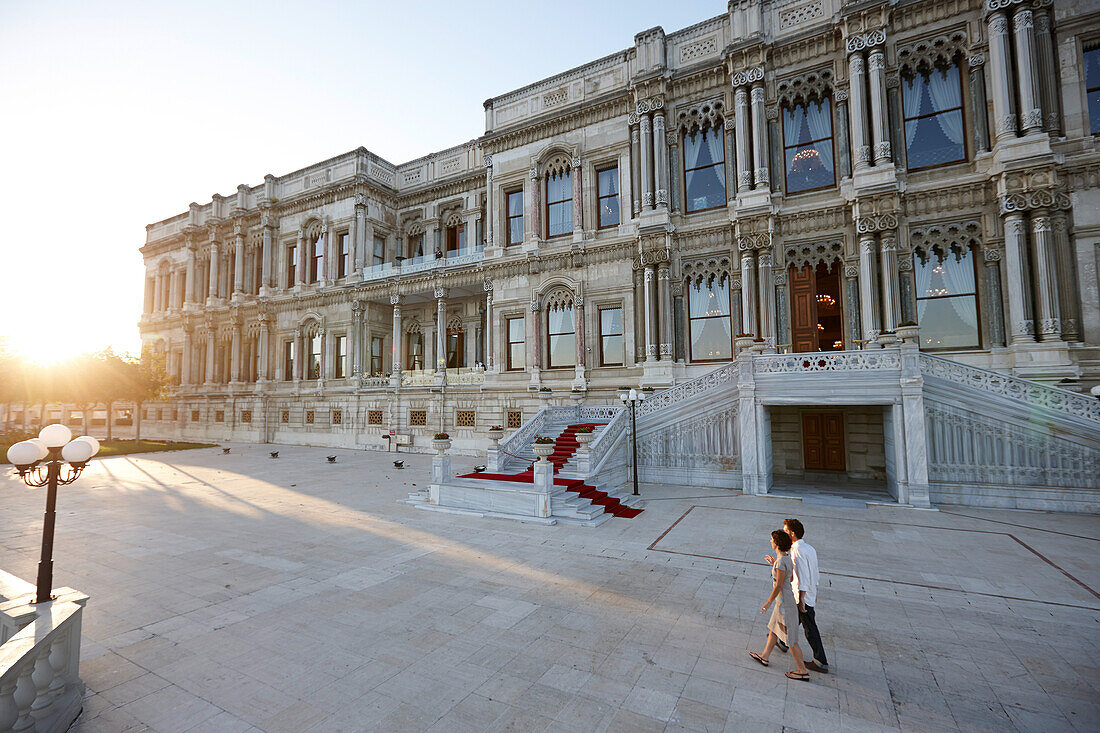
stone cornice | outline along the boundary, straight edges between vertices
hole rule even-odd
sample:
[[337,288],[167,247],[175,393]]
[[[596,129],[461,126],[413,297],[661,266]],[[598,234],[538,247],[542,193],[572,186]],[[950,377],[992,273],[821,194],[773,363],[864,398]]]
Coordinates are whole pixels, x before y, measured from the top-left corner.
[[504,131],[487,133],[480,141],[484,154],[489,155],[544,139],[559,136],[577,128],[629,114],[633,107],[633,101],[630,91],[624,88],[590,103],[583,104],[564,113],[551,113],[543,115],[524,124]]

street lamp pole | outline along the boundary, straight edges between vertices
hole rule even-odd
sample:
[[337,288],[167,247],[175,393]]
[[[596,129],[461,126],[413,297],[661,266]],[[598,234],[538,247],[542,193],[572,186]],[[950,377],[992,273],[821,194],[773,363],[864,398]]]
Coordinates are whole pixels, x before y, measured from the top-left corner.
[[637,452],[636,421],[636,409],[637,403],[645,400],[645,393],[632,388],[627,392],[622,392],[619,396],[624,405],[629,407],[631,415],[632,462],[633,484],[633,495],[639,496],[638,483]]
[[[52,556],[55,530],[57,486],[72,484],[99,449],[98,441],[88,435],[70,441],[71,431],[63,425],[55,424],[43,428],[38,438],[22,441],[11,446],[7,452],[8,459],[16,468],[20,477],[28,486],[37,487],[47,486],[47,499],[43,522],[43,532],[41,554],[37,575],[36,604],[52,600],[53,562]],[[62,463],[68,461],[68,473],[62,477]]]

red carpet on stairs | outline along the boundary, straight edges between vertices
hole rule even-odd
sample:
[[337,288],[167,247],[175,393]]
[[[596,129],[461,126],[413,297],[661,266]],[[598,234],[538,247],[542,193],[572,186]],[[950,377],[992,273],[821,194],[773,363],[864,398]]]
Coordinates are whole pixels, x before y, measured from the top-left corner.
[[[605,512],[617,517],[634,518],[644,510],[625,506],[618,500],[578,479],[554,478],[554,485],[562,486],[568,491],[576,493],[582,498],[589,499],[592,504],[603,506]],[[605,423],[582,423],[568,426],[555,441],[555,451],[548,459],[554,466],[555,475],[579,448],[579,443],[575,437],[577,429],[585,426],[596,427]],[[473,473],[460,476],[460,478],[512,481],[523,483],[533,483],[533,465],[518,474],[480,473]]]

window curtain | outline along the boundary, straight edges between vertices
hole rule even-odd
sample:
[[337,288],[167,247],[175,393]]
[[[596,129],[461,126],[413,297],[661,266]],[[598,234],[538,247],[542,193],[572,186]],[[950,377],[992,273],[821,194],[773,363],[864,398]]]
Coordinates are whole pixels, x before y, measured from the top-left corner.
[[784,146],[789,147],[800,143],[800,133],[802,125],[802,121],[805,115],[805,107],[801,105],[793,107],[785,107],[783,116],[784,120]]
[[814,105],[809,105],[805,107],[809,132],[813,140],[826,139],[822,142],[817,143],[813,146],[817,151],[824,166],[832,173],[833,169],[833,147],[831,141],[832,134],[829,104],[827,100]]
[[689,170],[695,168],[699,165],[699,160],[703,147],[703,142],[699,137],[705,134],[702,130],[685,135],[685,169]]
[[707,128],[705,135],[705,139],[710,157],[709,163],[717,163],[723,161],[722,139],[721,131],[714,128]]
[[[970,249],[963,249],[957,261],[953,253],[944,254],[937,249],[929,253],[926,261],[922,262],[919,254],[914,254],[916,270],[917,295],[919,299],[936,296],[939,290],[943,290],[942,296],[958,296],[946,298],[958,316],[967,324],[977,324],[977,300]],[[942,272],[935,272],[938,267]]]
[[[921,97],[924,86],[924,77],[918,76],[903,78],[902,91],[903,89],[903,97],[904,116],[909,117],[915,116],[921,113]],[[917,133],[917,122],[908,120],[905,125],[906,131],[906,144],[907,150],[911,147]]]
[[[957,66],[950,69],[937,69],[927,75],[928,88],[933,108],[938,112],[948,109],[956,108],[961,106],[961,92],[958,75]],[[942,131],[951,142],[957,145],[963,145],[964,136],[962,114],[942,114],[935,117]]]

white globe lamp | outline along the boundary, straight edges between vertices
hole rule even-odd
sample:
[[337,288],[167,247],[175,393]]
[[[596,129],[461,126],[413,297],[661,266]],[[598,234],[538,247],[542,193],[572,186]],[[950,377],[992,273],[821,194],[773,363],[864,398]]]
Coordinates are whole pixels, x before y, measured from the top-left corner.
[[62,458],[72,464],[82,464],[88,461],[94,454],[93,446],[86,441],[78,439],[66,444],[61,451]]
[[44,441],[48,448],[60,448],[68,443],[72,438],[72,434],[69,428],[60,424],[53,424],[45,427],[40,431],[39,438]]
[[93,437],[89,435],[84,435],[75,439],[89,443],[93,449],[92,454],[94,456],[99,452],[100,448],[100,444],[98,440]]
[[40,448],[29,441],[21,441],[10,446],[7,452],[7,458],[10,463],[18,468],[29,466],[40,460]]
[[45,442],[39,438],[34,438],[24,441],[38,446],[40,453],[38,460],[43,460],[48,456],[49,450]]

